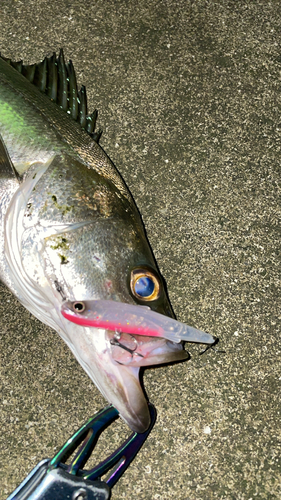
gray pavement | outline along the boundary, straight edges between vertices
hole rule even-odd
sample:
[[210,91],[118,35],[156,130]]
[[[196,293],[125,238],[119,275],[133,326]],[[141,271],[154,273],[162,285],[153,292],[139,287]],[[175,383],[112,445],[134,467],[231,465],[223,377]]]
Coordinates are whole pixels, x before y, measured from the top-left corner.
[[[280,456],[280,332],[278,324],[280,279],[279,205],[280,155],[280,81],[281,59],[280,39],[281,1],[143,1],[26,1],[2,0],[0,4],[0,48],[3,55],[32,63],[63,46],[66,57],[73,60],[80,82],[87,85],[90,108],[99,108],[99,123],[104,131],[101,143],[124,177],[140,209],[154,253],[167,283],[170,298],[178,319],[219,336],[225,353],[210,351],[201,357],[199,346],[190,346],[191,360],[185,363],[144,371],[144,382],[149,398],[157,407],[158,417],[152,433],[138,456],[113,491],[112,499],[176,499],[180,500],[239,499],[281,499]],[[32,317],[13,297],[4,286],[0,286],[1,381],[0,500],[4,499],[41,458],[50,457],[86,419],[104,406],[105,402],[57,334]],[[117,423],[100,446],[105,454],[127,432],[125,424]]]

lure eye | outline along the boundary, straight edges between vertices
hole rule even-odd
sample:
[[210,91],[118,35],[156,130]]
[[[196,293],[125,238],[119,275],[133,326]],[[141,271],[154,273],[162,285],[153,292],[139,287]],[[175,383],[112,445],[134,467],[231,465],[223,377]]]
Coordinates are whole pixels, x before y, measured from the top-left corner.
[[85,304],[82,302],[75,302],[73,305],[73,307],[74,311],[78,313],[82,313],[85,309]]
[[145,269],[134,269],[131,274],[131,284],[130,282],[132,292],[135,297],[141,300],[148,301],[154,300],[158,298],[160,294],[160,282],[157,276],[152,273],[152,272]]

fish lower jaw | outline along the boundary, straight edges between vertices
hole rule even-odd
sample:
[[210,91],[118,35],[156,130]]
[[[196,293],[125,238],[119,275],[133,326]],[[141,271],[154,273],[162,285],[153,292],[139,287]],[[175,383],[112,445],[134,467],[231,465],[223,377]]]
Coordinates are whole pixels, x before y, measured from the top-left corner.
[[104,397],[112,405],[119,411],[120,415],[133,431],[138,432],[145,432],[150,424],[150,415],[148,405],[139,382],[139,368],[135,367],[120,365],[111,358],[109,341],[105,339],[108,331],[103,329],[82,327],[70,322],[62,317],[64,325],[63,337],[78,361]]
[[172,362],[183,361],[189,359],[189,354],[184,349],[167,352],[163,353],[161,347],[151,352],[147,358],[143,357],[140,363],[139,361],[137,366],[151,366],[170,363]]

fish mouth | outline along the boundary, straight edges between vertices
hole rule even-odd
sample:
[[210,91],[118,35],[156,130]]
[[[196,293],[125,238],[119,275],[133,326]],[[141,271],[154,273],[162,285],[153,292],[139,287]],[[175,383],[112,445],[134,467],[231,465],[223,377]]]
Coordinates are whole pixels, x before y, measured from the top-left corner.
[[97,328],[82,327],[65,320],[66,324],[64,330],[67,337],[66,341],[77,359],[88,375],[108,402],[112,404],[118,411],[121,417],[134,432],[143,433],[148,429],[151,420],[147,400],[144,394],[139,378],[140,367],[177,361],[181,361],[188,358],[188,353],[184,351],[181,344],[173,344],[162,339],[154,339],[147,343],[148,337],[145,337],[144,348],[147,352],[135,356],[130,352],[119,346],[112,346],[110,339],[114,336],[114,332]]
[[[145,306],[132,306],[129,304],[107,300],[103,301],[93,301],[77,302],[65,301],[61,309],[61,312],[65,319],[76,325],[87,328],[94,331],[98,328],[103,328],[105,332],[105,337],[106,351],[110,357],[112,362],[131,367],[141,367],[161,364],[174,361],[181,361],[186,359],[190,356],[183,348],[180,338],[175,338],[172,341],[165,337],[166,333],[160,329],[157,330],[153,324],[146,324],[144,320],[146,317],[150,318],[150,314],[155,318],[155,313],[151,312],[150,308]],[[90,311],[87,315],[87,310],[90,306]],[[132,309],[135,314],[130,315]],[[87,316],[82,316],[85,311]],[[164,316],[156,314],[161,318]],[[141,317],[145,314],[145,318]]]
[[[108,328],[108,322],[102,323],[87,323],[80,321],[82,316],[73,311],[73,303],[65,301],[61,309],[62,319],[69,346],[79,362],[103,395],[119,412],[121,417],[134,432],[142,433],[146,431],[150,424],[150,415],[147,401],[139,380],[139,371],[141,367],[156,365],[178,361],[183,361],[189,358],[189,354],[184,350],[181,342],[172,342],[159,336],[137,335],[134,331],[130,331],[130,325],[127,325],[129,331],[118,321],[113,322]],[[110,314],[114,313],[113,306],[120,308],[130,305],[121,302],[105,301],[105,306]],[[136,306],[139,317],[143,311],[150,312],[149,308],[141,306]],[[86,309],[93,304],[86,301],[78,303],[81,311],[86,303]],[[101,301],[97,301],[100,306]]]
[[110,346],[107,336],[111,332],[98,328],[79,327],[75,324],[63,319],[62,323],[64,332],[64,339],[80,364],[106,400],[114,406],[118,411],[121,417],[133,432],[141,433],[145,432],[149,427],[151,419],[147,401],[140,383],[139,376],[139,372],[140,368],[136,366],[128,366],[120,363],[112,358]]

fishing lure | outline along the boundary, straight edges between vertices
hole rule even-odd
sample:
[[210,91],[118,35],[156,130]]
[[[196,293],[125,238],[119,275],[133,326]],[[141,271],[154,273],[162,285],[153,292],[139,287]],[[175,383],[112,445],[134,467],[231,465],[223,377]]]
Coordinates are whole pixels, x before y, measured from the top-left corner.
[[162,348],[161,342],[170,341],[179,345],[182,341],[214,345],[218,340],[211,335],[166,316],[153,311],[148,306],[139,306],[107,300],[87,300],[85,301],[65,301],[61,308],[62,315],[68,320],[82,327],[102,328],[106,330],[107,348],[113,360],[120,364],[135,366],[145,366],[151,363],[151,356]]

